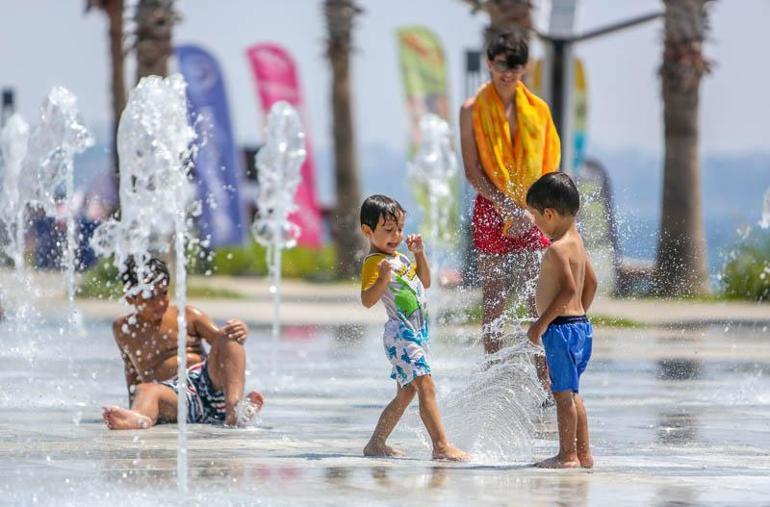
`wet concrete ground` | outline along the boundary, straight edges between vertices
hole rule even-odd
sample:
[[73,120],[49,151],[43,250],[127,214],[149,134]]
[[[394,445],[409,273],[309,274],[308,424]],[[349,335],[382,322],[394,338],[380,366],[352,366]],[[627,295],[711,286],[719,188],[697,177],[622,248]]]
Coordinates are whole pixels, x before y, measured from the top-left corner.
[[[12,505],[142,505],[151,504],[368,505],[769,505],[770,499],[770,331],[761,327],[710,327],[681,331],[596,329],[594,356],[581,386],[588,412],[596,468],[592,471],[547,471],[526,466],[534,460],[552,455],[557,445],[553,410],[535,416],[535,431],[499,456],[477,446],[475,460],[464,464],[435,463],[417,431],[416,402],[391,441],[409,454],[406,460],[363,459],[361,452],[381,410],[394,391],[376,327],[354,337],[349,330],[307,327],[286,328],[278,354],[277,377],[270,377],[270,340],[267,329],[254,329],[248,343],[249,363],[247,387],[263,389],[268,400],[260,427],[235,430],[196,425],[189,427],[189,493],[185,500],[176,495],[176,426],[166,424],[147,431],[109,432],[100,421],[100,406],[125,402],[122,367],[105,321],[90,321],[83,337],[60,336],[54,325],[33,336],[4,335],[0,357],[0,503]],[[445,329],[434,339],[433,366],[442,401],[461,390],[482,355],[470,337]]]

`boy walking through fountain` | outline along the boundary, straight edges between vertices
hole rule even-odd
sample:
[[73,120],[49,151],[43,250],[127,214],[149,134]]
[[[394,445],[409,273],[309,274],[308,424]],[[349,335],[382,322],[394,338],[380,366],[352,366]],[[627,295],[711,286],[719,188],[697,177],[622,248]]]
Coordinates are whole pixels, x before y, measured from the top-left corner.
[[[143,282],[153,288],[131,296],[132,290],[140,286],[136,264],[131,259],[122,277],[127,302],[136,308],[133,313],[116,319],[113,324],[113,333],[123,359],[131,409],[112,406],[104,407],[103,417],[109,429],[145,429],[160,422],[175,422],[177,414],[177,328],[178,308],[170,304],[168,295],[169,273],[164,261],[152,257],[148,262],[149,279]],[[206,314],[194,307],[187,305],[186,314],[188,335],[187,344],[188,386],[187,392],[188,414],[187,423],[224,424],[231,427],[237,424],[236,407],[243,397],[245,365],[245,351],[243,345],[249,332],[244,322],[237,320],[228,321],[223,328],[218,328]],[[260,393],[253,391],[246,396],[255,410],[261,408],[264,400]],[[202,343],[204,339],[210,346],[209,354],[205,352]]]
[[592,347],[592,328],[586,314],[594,298],[597,286],[596,278],[575,222],[580,203],[578,189],[566,173],[550,173],[541,177],[530,187],[526,196],[527,207],[539,229],[552,241],[543,257],[536,289],[535,302],[539,317],[528,330],[528,338],[536,344],[542,339],[553,393],[556,401],[560,449],[556,456],[539,462],[535,466],[547,468],[593,467],[593,460],[590,450],[586,410],[579,392],[579,380],[590,359]]
[[404,454],[386,444],[387,439],[417,393],[420,415],[433,443],[433,459],[461,461],[467,459],[467,454],[451,445],[447,440],[437,405],[435,387],[426,355],[428,340],[428,323],[425,304],[425,288],[430,287],[430,271],[421,236],[415,233],[406,237],[407,248],[414,254],[415,263],[397,250],[403,238],[405,212],[398,202],[384,195],[372,195],[363,202],[360,214],[361,230],[370,242],[370,252],[363,262],[361,277],[361,302],[368,309],[381,300],[385,307],[388,317],[383,336],[383,342],[387,358],[393,366],[391,378],[397,381],[397,392],[395,398],[385,408],[369,441],[364,449],[364,455],[394,457]]

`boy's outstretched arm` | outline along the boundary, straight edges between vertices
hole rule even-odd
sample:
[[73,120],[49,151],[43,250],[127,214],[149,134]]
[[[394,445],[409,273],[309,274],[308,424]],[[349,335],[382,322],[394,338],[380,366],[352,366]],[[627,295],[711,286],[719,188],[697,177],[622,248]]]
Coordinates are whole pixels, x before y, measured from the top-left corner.
[[235,341],[241,344],[245,343],[248,333],[248,329],[245,323],[239,320],[228,320],[223,327],[219,328],[206,313],[197,308],[189,305],[186,310],[186,316],[188,324],[188,328],[192,330],[194,336],[198,336],[205,340],[211,346],[220,337]]
[[546,254],[549,258],[544,258],[544,263],[547,261],[553,264],[555,276],[559,289],[555,296],[548,307],[530,327],[528,331],[528,337],[533,343],[537,344],[550,323],[564,312],[570,301],[575,297],[577,290],[572,274],[568,255],[559,248],[552,246]]
[[361,294],[361,302],[366,308],[370,308],[375,305],[387,288],[391,280],[391,275],[392,267],[390,263],[387,259],[382,259],[378,265],[378,276],[375,282],[366,288],[362,289]]
[[121,349],[121,355],[124,365],[124,370],[128,394],[129,406],[132,404],[135,392],[135,386],[139,384],[140,380],[131,360],[127,353]]
[[134,393],[134,386],[138,385],[141,381],[132,361],[129,355],[124,349],[121,342],[123,319],[118,319],[113,322],[113,336],[120,351],[122,360],[124,365],[124,371],[130,406],[133,401]]
[[591,260],[587,259],[585,269],[585,276],[582,295],[581,296],[581,303],[584,310],[587,313],[594,299],[598,285],[596,276],[590,261]]

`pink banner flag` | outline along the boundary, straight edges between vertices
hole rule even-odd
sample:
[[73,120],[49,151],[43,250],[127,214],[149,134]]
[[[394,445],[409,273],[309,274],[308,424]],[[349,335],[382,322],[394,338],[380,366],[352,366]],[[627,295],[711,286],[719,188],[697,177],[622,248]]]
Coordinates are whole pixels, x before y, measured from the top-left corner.
[[274,103],[283,100],[295,107],[301,116],[305,132],[306,158],[301,170],[302,180],[299,184],[295,198],[298,209],[289,218],[301,228],[301,234],[298,241],[299,245],[315,248],[321,248],[322,220],[315,192],[314,163],[309,125],[300,90],[298,75],[294,62],[289,53],[276,44],[266,43],[251,46],[246,51],[256,83],[263,111],[266,115]]

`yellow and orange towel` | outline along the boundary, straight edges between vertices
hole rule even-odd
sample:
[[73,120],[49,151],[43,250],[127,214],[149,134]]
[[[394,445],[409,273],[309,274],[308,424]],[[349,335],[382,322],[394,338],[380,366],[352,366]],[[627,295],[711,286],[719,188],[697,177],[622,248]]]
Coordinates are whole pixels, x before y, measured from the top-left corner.
[[516,128],[512,139],[509,125],[502,102],[492,83],[488,82],[481,87],[477,93],[472,112],[473,127],[476,143],[484,172],[494,185],[521,206],[526,207],[526,193],[530,186],[544,174],[558,170],[560,159],[560,141],[547,104],[541,99],[529,91],[523,83],[518,82],[515,96],[516,118]]

